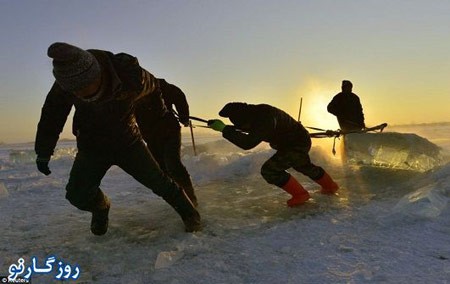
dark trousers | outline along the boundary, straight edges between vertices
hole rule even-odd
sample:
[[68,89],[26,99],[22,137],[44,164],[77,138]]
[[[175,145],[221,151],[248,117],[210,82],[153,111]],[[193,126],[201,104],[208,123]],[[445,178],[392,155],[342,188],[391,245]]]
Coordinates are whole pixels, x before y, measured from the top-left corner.
[[268,183],[276,185],[280,187],[284,186],[290,178],[290,174],[285,170],[291,168],[307,176],[313,180],[319,180],[324,174],[324,170],[320,167],[313,164],[310,159],[309,154],[310,147],[297,147],[289,149],[279,150],[268,160],[264,163],[261,169],[261,174]]
[[142,141],[138,141],[132,145],[124,148],[117,152],[106,154],[98,154],[81,151],[77,153],[70,175],[69,181],[66,187],[66,198],[76,207],[82,210],[91,211],[96,206],[95,201],[100,189],[99,186],[108,169],[113,165],[117,165],[146,187],[150,188],[157,195],[163,197],[166,201],[180,195],[180,188],[169,178],[163,173]]
[[162,127],[156,127],[154,128],[161,130],[157,132],[154,130],[152,135],[146,135],[145,138],[146,143],[149,150],[159,165],[163,172],[172,178],[177,183],[187,191],[193,190],[192,182],[189,174],[186,168],[182,163],[180,155],[181,139],[180,127],[178,125],[178,120],[176,126],[162,123]]

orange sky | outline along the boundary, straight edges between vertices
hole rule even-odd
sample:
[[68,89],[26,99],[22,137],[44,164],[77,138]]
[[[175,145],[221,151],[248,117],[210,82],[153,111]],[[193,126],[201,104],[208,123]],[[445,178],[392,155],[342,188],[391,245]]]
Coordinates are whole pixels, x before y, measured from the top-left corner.
[[[3,70],[0,79],[0,141],[11,142],[33,141],[41,107],[52,83],[51,64],[45,53],[47,48],[53,41],[64,41],[86,48],[106,49],[115,52],[128,52],[138,57],[142,66],[155,75],[179,86],[187,94],[193,115],[205,118],[217,118],[217,112],[228,102],[268,103],[285,110],[296,118],[298,114],[299,102],[303,97],[302,121],[305,125],[323,128],[338,128],[334,117],[326,112],[326,105],[340,89],[341,80],[347,79],[352,81],[363,105],[367,126],[385,122],[393,124],[424,123],[450,121],[449,107],[450,103],[450,37],[450,1],[403,1],[373,0],[263,1],[259,0],[237,1],[146,1],[135,4],[117,0],[105,1],[62,1],[52,0],[44,2],[28,1],[0,1],[0,29],[3,40],[0,49]],[[70,121],[63,137],[70,137]]]

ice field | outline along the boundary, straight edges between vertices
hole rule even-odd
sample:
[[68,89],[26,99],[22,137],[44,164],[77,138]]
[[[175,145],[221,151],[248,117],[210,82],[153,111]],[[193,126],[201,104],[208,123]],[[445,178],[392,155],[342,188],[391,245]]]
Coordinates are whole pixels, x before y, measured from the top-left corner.
[[76,150],[72,141],[61,141],[49,166],[53,173],[47,177],[38,172],[34,163],[33,143],[0,145],[0,211],[3,231],[0,237],[0,276],[8,276],[11,265],[17,265],[20,258],[24,259],[24,267],[30,267],[34,256],[41,267],[53,255],[57,260],[49,273],[32,274],[32,283],[59,283],[57,261],[79,267],[79,277],[65,283],[234,283],[450,283],[450,124],[387,127],[383,134],[355,134],[336,141],[336,157],[331,154],[332,138],[313,139],[312,161],[325,168],[341,187],[337,196],[323,196],[318,193],[319,186],[299,173],[290,171],[312,194],[312,200],[297,208],[286,208],[287,193],[266,183],[259,174],[261,164],[275,152],[264,144],[251,151],[242,151],[219,137],[197,139],[197,156],[193,155],[189,137],[185,137],[182,152],[183,161],[191,174],[199,201],[199,209],[206,228],[195,234],[185,233],[181,219],[170,206],[117,167],[112,167],[100,185],[112,201],[109,232],[100,238],[89,232],[90,214],[77,209],[64,200],[65,187]]

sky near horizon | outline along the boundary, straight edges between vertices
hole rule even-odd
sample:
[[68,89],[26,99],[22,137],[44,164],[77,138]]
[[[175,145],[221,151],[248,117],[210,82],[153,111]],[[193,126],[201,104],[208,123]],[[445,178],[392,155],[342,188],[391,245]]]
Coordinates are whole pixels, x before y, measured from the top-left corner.
[[[126,52],[138,57],[141,65],[153,74],[179,86],[186,94],[190,105],[191,115],[208,119],[218,117],[219,110],[228,102],[267,103],[283,109],[297,119],[300,99],[303,99],[301,120],[304,125],[332,129],[339,128],[335,117],[326,112],[326,105],[340,89],[341,80],[348,79],[354,83],[353,91],[360,96],[368,126],[386,122],[393,124],[426,123],[450,121],[450,1],[444,0],[314,0],[226,0],[169,0],[159,1],[79,0],[75,1],[49,0],[0,0],[0,57],[2,72],[0,79],[0,142],[11,143],[33,141],[43,102],[53,82],[51,61],[46,55],[47,46],[56,41],[64,41],[86,49],[92,48],[109,50],[115,53]],[[73,138],[70,133],[71,117],[69,117],[62,138]]]

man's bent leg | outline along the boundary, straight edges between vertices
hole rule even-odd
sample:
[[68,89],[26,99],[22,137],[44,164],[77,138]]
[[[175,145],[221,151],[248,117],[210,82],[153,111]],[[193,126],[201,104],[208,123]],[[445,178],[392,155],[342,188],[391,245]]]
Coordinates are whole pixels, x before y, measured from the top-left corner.
[[99,187],[101,180],[104,176],[111,165],[108,160],[104,158],[87,154],[83,152],[78,152],[70,173],[69,181],[66,187],[66,199],[68,199],[71,204],[81,210],[92,212],[91,228],[91,232],[97,235],[102,235],[106,233],[108,226],[108,215],[110,207],[110,202],[106,195],[101,191]]
[[191,178],[185,166],[182,164],[180,154],[181,140],[181,136],[179,131],[177,128],[177,132],[169,132],[166,141],[163,151],[164,159],[164,163],[166,167],[166,171],[168,174],[185,192],[196,207],[198,204]]
[[268,183],[276,185],[284,190],[293,197],[286,202],[289,207],[300,205],[307,201],[310,197],[309,193],[305,190],[297,180],[286,171],[290,166],[289,153],[278,151],[267,161],[263,165],[261,169],[261,173],[264,178]]
[[125,151],[121,153],[118,159],[118,166],[132,176],[138,181],[150,189],[156,194],[161,197],[175,209],[182,219],[188,232],[197,231],[201,230],[200,216],[190,200],[184,192],[178,185],[162,172],[158,165],[146,147],[142,142],[137,142]]
[[320,192],[323,194],[333,194],[337,191],[339,187],[331,178],[328,174],[322,167],[314,165],[310,160],[308,153],[304,151],[297,151],[292,153],[291,157],[293,158],[293,164],[294,169],[304,174],[313,180],[317,183],[322,187]]

